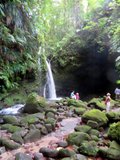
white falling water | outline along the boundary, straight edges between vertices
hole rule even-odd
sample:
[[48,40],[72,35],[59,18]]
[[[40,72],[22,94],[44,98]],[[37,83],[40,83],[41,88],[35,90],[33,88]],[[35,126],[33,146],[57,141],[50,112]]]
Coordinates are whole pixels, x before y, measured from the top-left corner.
[[47,71],[48,69],[47,74],[47,83],[45,84],[44,91],[44,96],[45,98],[49,98],[49,99],[53,100],[57,98],[56,93],[55,85],[52,72],[50,62],[49,63],[46,59]]
[[8,108],[3,108],[5,109],[0,110],[0,115],[7,115],[12,114],[10,115],[19,114],[21,112],[24,107],[24,104],[17,104],[13,106]]

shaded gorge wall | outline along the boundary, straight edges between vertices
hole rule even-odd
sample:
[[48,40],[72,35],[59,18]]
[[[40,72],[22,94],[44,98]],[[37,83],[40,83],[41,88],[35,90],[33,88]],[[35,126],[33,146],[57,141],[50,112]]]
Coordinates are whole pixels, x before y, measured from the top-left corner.
[[59,57],[58,57],[54,60],[52,65],[53,67],[53,71],[55,80],[57,95],[60,96],[70,96],[70,93],[73,89],[75,92],[79,92],[82,99],[86,99],[88,98],[102,96],[109,92],[114,95],[114,90],[116,86],[115,82],[117,81],[118,76],[115,69],[115,60],[117,56],[117,55],[113,54],[109,54],[109,49],[106,45],[103,49],[102,53],[98,52],[100,51],[100,46],[96,43],[87,44],[86,48],[79,47],[81,46],[76,43],[75,44],[72,40],[72,44],[71,41],[66,48],[59,53]]

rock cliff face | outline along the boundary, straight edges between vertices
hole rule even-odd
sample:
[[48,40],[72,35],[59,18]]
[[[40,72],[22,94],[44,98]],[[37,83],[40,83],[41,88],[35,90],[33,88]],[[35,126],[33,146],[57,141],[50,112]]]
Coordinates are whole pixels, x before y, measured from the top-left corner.
[[106,92],[113,92],[114,88],[115,82],[118,76],[115,71],[115,60],[116,56],[114,55],[110,55],[109,53],[109,49],[108,47],[104,47],[102,53],[99,53],[100,46],[95,43],[96,42],[91,42],[91,44],[87,42],[85,46],[83,47],[81,46],[81,42],[77,43],[81,36],[77,36],[77,38],[70,40],[63,50],[61,51],[60,52],[59,57],[57,57],[54,61],[52,65],[53,66],[53,70],[55,81],[57,93],[58,96],[69,96],[70,92],[73,90],[80,93],[80,95],[84,98],[85,96],[92,95],[98,96],[101,95],[106,94]]

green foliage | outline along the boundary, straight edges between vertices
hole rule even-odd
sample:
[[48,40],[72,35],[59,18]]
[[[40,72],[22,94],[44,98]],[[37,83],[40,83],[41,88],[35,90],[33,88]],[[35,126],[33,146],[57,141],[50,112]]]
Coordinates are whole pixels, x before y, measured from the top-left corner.
[[[26,74],[35,70],[37,66],[36,64],[37,56],[37,50],[38,43],[35,31],[35,27],[33,27],[33,20],[28,16],[29,14],[28,9],[30,6],[30,4],[27,4],[28,8],[24,7],[26,6],[23,0],[16,0],[15,1],[11,1],[0,4],[0,12],[3,16],[0,16],[1,21],[0,22],[1,27],[0,30],[0,40],[1,50],[0,54],[1,54],[0,64],[1,72],[0,70],[1,89],[2,91],[18,87],[18,82],[24,78],[26,78]],[[5,18],[6,16],[6,22],[5,20],[4,16]]]

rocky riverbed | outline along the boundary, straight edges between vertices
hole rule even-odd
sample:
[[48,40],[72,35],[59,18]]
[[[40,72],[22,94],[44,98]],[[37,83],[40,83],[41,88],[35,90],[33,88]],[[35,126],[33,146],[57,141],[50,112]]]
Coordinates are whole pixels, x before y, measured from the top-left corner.
[[[58,142],[64,142],[64,141],[68,135],[69,133],[73,132],[76,125],[80,123],[80,118],[70,118],[68,119],[64,119],[62,122],[58,123],[60,127],[56,128],[56,131],[55,131],[51,133],[50,133],[39,140],[35,142],[23,144],[20,148],[12,151],[8,151],[2,154],[0,157],[1,160],[10,159],[15,159],[15,155],[20,152],[23,153],[31,155],[31,157],[35,157],[33,156],[37,153],[39,153],[40,148],[44,147],[53,148],[58,148]],[[3,133],[2,136],[7,136],[8,134]],[[41,156],[41,159],[45,159],[45,158]]]
[[96,159],[94,160],[108,159],[119,160],[120,154],[120,149],[119,134],[120,124],[119,126],[120,117],[119,102],[112,101],[111,111],[108,113],[106,113],[104,104],[102,99],[93,99],[88,102],[78,101],[67,98],[59,101],[53,102],[48,103],[40,97],[34,95],[30,96],[20,115],[3,115],[1,120],[0,129],[1,138],[0,139],[0,159],[3,160],[39,160],[85,160]]

